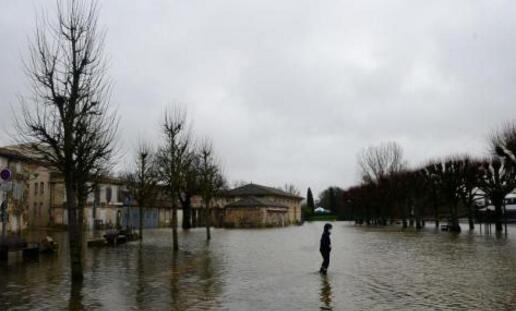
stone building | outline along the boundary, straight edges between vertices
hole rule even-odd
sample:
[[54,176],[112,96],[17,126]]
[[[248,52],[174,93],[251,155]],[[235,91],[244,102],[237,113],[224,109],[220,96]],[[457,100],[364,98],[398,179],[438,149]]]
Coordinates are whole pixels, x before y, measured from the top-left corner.
[[276,226],[282,226],[292,224],[296,224],[301,222],[301,202],[303,198],[299,196],[291,194],[279,189],[251,183],[228,191],[225,195],[226,200],[224,220],[224,225],[230,227],[245,227]]
[[[127,192],[123,183],[120,179],[108,176],[103,176],[97,183],[94,191],[89,194],[83,213],[84,217],[84,224],[86,229],[103,228],[110,228],[122,225],[123,217],[123,209],[125,194]],[[66,201],[66,194],[63,177],[59,174],[53,171],[50,178],[49,196],[50,214],[49,225],[66,226],[68,223],[68,213],[65,205]]]
[[0,169],[8,168],[12,173],[12,178],[10,182],[5,182],[1,185],[0,192],[0,201],[7,201],[7,210],[8,214],[7,231],[12,232],[18,232],[32,226],[46,226],[49,219],[48,193],[49,181],[49,171],[38,157],[32,154],[28,145],[13,145],[9,146],[0,147]]
[[[225,192],[223,195],[215,199],[210,209],[211,222],[214,226],[221,227],[235,228],[248,227],[265,227],[284,226],[292,224],[297,224],[301,222],[301,205],[302,197],[288,193],[279,189],[251,183]],[[192,224],[195,226],[204,224],[204,215],[203,210],[204,206],[201,199],[197,197],[193,199]]]
[[235,202],[227,204],[225,208],[224,227],[237,227],[284,226],[288,224],[288,207],[282,204],[274,202],[266,198],[251,197],[246,197]]

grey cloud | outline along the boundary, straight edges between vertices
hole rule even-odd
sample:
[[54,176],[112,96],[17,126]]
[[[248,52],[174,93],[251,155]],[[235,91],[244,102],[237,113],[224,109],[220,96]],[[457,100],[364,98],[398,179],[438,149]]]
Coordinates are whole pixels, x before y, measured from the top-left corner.
[[[516,20],[512,17],[516,4],[510,1],[484,2],[454,1],[225,1],[119,1],[102,1],[102,22],[107,28],[106,52],[110,58],[110,74],[114,83],[112,102],[118,106],[121,117],[121,146],[130,152],[139,136],[158,143],[161,114],[168,104],[177,103],[185,104],[199,136],[211,136],[229,177],[276,185],[292,181],[303,191],[311,185],[317,192],[329,185],[347,186],[357,181],[356,154],[365,146],[393,139],[401,143],[410,162],[415,165],[433,157],[462,152],[483,155],[489,130],[516,115],[515,95],[516,65]],[[16,95],[24,93],[26,86],[20,59],[34,26],[34,8],[53,7],[54,1],[0,1],[0,34],[2,41],[0,63],[0,96],[3,112],[11,104],[16,104]],[[7,112],[0,116],[3,125],[12,118]]]

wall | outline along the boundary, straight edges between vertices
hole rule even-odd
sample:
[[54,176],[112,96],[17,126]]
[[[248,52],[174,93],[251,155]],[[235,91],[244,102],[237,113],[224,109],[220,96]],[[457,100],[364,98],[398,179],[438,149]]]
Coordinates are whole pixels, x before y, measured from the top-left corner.
[[39,166],[31,172],[31,177],[28,181],[28,207],[29,227],[44,227],[48,226],[52,218],[50,212],[50,197],[51,189],[49,181],[50,181],[50,173],[48,169]]
[[225,208],[224,227],[235,228],[261,227],[266,225],[266,208]]
[[[302,219],[301,214],[301,200],[290,198],[278,196],[265,196],[264,198],[280,204],[284,205],[288,207],[287,222],[293,224],[300,223]],[[240,200],[243,197],[232,197],[227,199],[227,204]]]
[[[28,196],[28,184],[27,184],[31,177],[31,175],[37,167],[36,165],[0,156],[0,169],[9,168],[13,174],[12,181],[8,183],[4,183],[0,191],[0,201],[7,200],[8,223],[6,225],[7,232],[18,232],[27,228],[30,221],[29,217]],[[0,221],[0,231],[3,230],[3,226]]]

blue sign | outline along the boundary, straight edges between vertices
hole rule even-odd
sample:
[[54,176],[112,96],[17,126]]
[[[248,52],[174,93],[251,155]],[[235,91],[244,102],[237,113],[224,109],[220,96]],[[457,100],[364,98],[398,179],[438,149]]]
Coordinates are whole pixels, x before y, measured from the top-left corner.
[[10,181],[12,177],[12,172],[7,168],[0,170],[0,179],[4,181]]

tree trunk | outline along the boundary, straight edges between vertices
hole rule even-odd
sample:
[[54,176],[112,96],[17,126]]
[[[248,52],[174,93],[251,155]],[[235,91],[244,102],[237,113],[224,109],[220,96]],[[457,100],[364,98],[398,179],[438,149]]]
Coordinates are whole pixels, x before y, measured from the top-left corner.
[[142,240],[143,238],[143,227],[144,209],[144,203],[142,202],[140,202],[139,207],[139,239]]
[[78,212],[77,199],[77,193],[75,187],[72,183],[72,179],[70,177],[67,183],[66,181],[66,204],[68,212],[69,247],[70,251],[71,273],[72,282],[82,281],[83,277],[82,262],[82,218],[80,223],[79,220],[80,216]]
[[495,224],[496,232],[502,232],[503,230],[502,204],[504,203],[500,202],[497,202],[497,203],[495,206]]
[[189,195],[185,200],[181,202],[182,204],[183,215],[182,218],[182,228],[184,229],[188,229],[192,228],[191,217],[191,210],[192,212],[191,203],[191,198]]
[[177,207],[174,205],[172,209],[172,226],[173,244],[173,248],[174,252],[178,251],[179,247],[178,243],[177,220]]
[[407,228],[408,226],[407,219],[407,215],[406,206],[404,205],[402,205],[402,210],[401,208],[402,216],[401,214],[402,220],[402,228]]
[[454,205],[451,205],[450,213],[451,215],[451,225],[452,225],[449,231],[456,232],[461,232],[461,230],[458,219],[457,203],[454,203]]
[[473,230],[475,229],[473,215],[472,205],[470,202],[468,205],[468,214],[469,230]]
[[211,224],[211,217],[210,213],[209,204],[206,204],[205,209],[205,215],[206,221],[205,219],[206,226],[206,230],[207,240],[209,241],[211,238],[210,226]]
[[434,193],[433,204],[434,215],[435,223],[435,228],[439,228],[439,216],[438,205],[437,205],[435,197],[436,196]]

